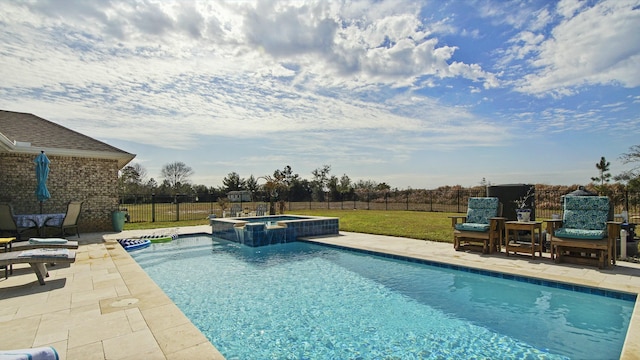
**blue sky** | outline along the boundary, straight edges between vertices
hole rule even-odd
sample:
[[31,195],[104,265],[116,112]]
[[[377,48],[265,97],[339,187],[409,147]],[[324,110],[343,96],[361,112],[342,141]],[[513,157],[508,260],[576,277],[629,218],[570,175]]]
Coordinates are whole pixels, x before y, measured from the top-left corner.
[[492,183],[586,184],[598,173],[595,165],[603,155],[610,163],[614,175],[630,168],[618,159],[640,140],[640,1],[368,1],[203,1],[35,0],[0,2],[0,109],[32,113],[137,155],[135,161],[147,169],[148,176],[159,180],[162,166],[178,160],[193,168],[192,183],[221,187],[223,178],[233,171],[243,177],[268,175],[287,166],[308,180],[313,170],[330,164],[332,175],[381,182],[400,188],[433,188],[443,185],[477,186],[483,178]]

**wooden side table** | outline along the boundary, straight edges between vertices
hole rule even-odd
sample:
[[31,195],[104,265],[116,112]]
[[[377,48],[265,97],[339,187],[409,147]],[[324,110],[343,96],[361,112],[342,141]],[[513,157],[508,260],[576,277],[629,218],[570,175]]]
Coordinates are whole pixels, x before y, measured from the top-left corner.
[[[509,252],[518,253],[530,253],[535,260],[535,254],[537,250],[542,258],[542,222],[538,221],[521,222],[515,221],[507,221],[505,224],[505,236],[506,234],[505,245],[506,255],[509,256]],[[528,231],[531,235],[531,243],[522,243],[518,241],[519,231]],[[510,232],[514,232],[513,243],[510,239]]]
[[[0,245],[4,245],[4,252],[7,252],[12,250],[12,241],[16,240],[16,238],[14,237],[10,237],[8,238],[0,238]],[[9,279],[8,278],[9,273],[13,275],[13,271],[12,264],[11,264],[4,267],[5,271],[5,279]]]

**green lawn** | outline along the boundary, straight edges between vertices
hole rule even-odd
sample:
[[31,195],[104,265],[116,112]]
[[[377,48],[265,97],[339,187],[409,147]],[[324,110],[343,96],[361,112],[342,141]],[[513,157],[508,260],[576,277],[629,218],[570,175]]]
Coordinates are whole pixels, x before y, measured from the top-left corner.
[[[354,210],[296,210],[294,214],[303,215],[326,216],[340,218],[340,230],[343,231],[403,237],[453,243],[453,237],[450,216],[455,213],[407,211]],[[190,220],[192,221],[169,222],[150,222],[125,224],[124,230],[201,225],[208,225],[208,220]]]
[[449,217],[453,213],[406,211],[353,210],[306,210],[302,211],[296,211],[296,214],[305,215],[340,217],[340,230],[344,231],[403,237],[444,242],[453,242],[452,234],[451,221]]

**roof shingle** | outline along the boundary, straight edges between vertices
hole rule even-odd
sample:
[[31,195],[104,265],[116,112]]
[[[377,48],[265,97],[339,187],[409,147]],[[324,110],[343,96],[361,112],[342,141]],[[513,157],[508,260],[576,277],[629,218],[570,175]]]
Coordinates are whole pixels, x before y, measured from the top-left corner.
[[[62,149],[69,150],[75,150],[81,153],[86,151],[90,152],[113,153],[114,157],[127,159],[123,164],[127,163],[136,156],[100,141],[67,128],[32,114],[0,110],[0,135],[4,135],[7,139],[13,142],[30,143],[32,148]],[[121,164],[125,160],[120,160]]]

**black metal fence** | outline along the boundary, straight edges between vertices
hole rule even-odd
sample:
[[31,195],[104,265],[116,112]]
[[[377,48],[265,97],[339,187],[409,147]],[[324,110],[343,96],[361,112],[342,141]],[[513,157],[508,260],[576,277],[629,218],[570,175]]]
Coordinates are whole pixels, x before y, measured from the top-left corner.
[[[468,197],[478,197],[487,196],[485,191],[474,191],[463,189],[450,190],[452,191],[432,190],[406,190],[379,192],[353,193],[350,199],[323,201],[284,201],[276,203],[275,207],[278,213],[282,209],[290,213],[300,210],[328,209],[337,210],[377,210],[392,211],[396,210],[459,213],[466,213]],[[220,205],[219,199],[210,194],[168,196],[162,195],[129,195],[121,197],[119,210],[127,212],[128,222],[161,222],[205,219],[212,214],[221,217],[228,214],[232,206],[239,207],[246,213],[254,212],[259,204],[265,204],[268,210],[268,198],[263,201],[228,203],[224,209]],[[562,214],[562,196],[567,194],[556,191],[536,190],[534,203],[536,219],[552,218],[552,214]],[[609,193],[614,213],[618,214],[626,209],[630,215],[640,216],[640,192]],[[634,219],[640,223],[640,218]]]

